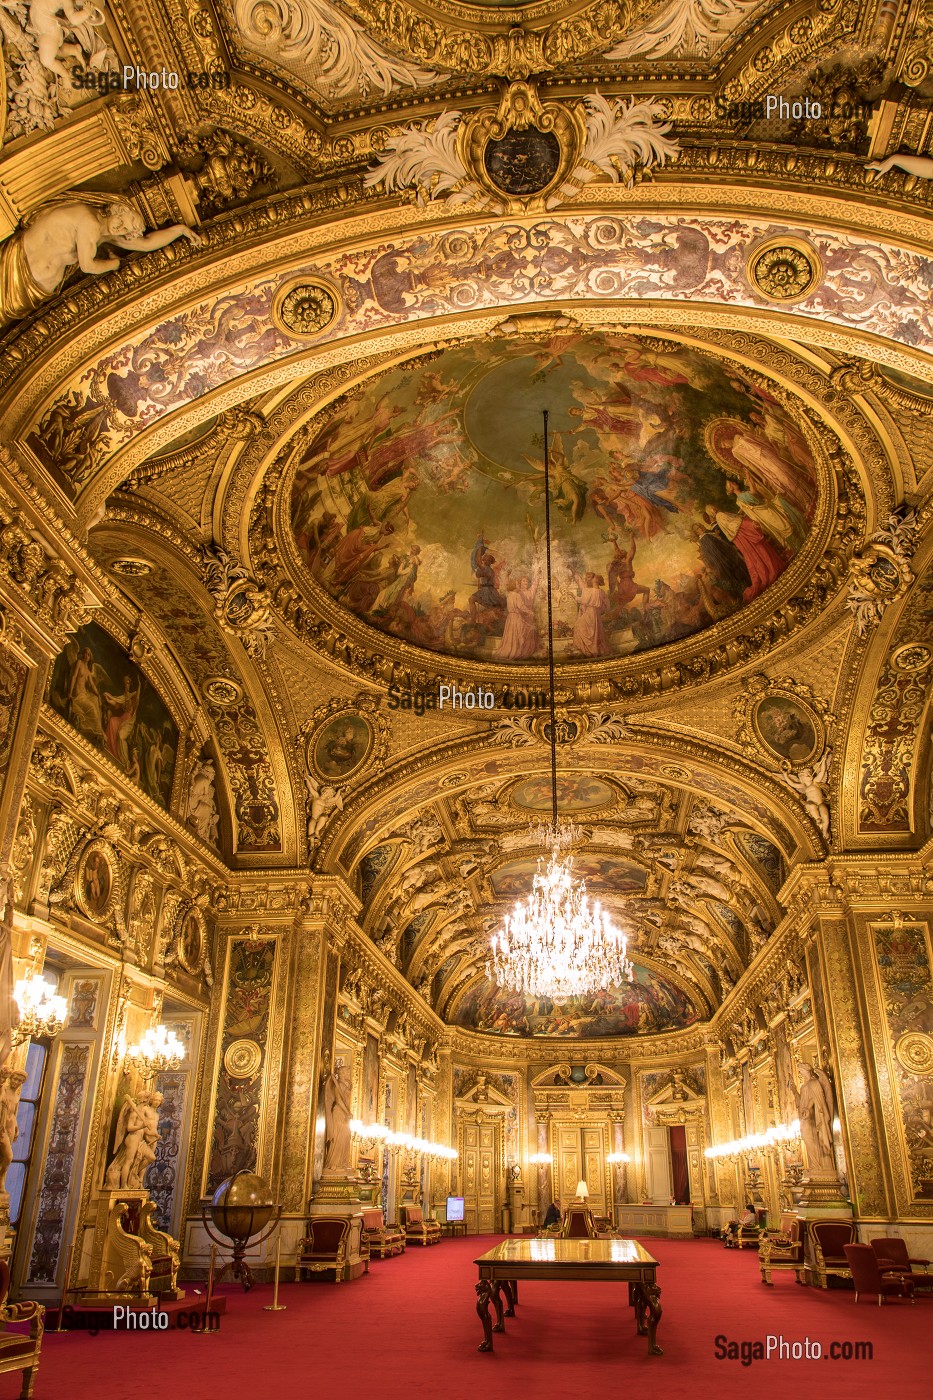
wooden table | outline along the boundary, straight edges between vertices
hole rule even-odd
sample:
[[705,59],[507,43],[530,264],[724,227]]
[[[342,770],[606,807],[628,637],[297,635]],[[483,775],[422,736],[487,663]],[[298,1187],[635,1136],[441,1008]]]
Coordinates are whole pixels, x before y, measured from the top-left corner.
[[[660,1289],[656,1279],[657,1262],[636,1240],[544,1239],[510,1238],[475,1260],[479,1273],[476,1310],[484,1329],[484,1339],[477,1350],[493,1351],[492,1332],[505,1332],[503,1317],[514,1317],[518,1298],[518,1281],[536,1280],[628,1282],[629,1304],[634,1309],[637,1334],[647,1335],[649,1355],[663,1355],[656,1341],[656,1331],[661,1316]],[[492,1325],[489,1313],[490,1301],[496,1310],[496,1323]],[[508,1306],[503,1308],[503,1292]]]

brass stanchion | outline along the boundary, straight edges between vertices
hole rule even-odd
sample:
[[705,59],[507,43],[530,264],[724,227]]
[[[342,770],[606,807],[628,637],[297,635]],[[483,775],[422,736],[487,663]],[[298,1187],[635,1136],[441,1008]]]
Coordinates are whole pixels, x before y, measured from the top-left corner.
[[64,1330],[62,1325],[64,1308],[66,1304],[70,1275],[73,1261],[73,1257],[75,1246],[75,1240],[72,1239],[68,1251],[64,1275],[62,1294],[60,1302],[57,1325],[54,1331],[58,1333]]
[[264,1305],[264,1310],[273,1311],[286,1310],[286,1305],[279,1305],[278,1300],[280,1261],[281,1230],[277,1236],[275,1265],[274,1284],[274,1291],[273,1302],[268,1305]]
[[208,1320],[212,1299],[215,1268],[216,1244],[212,1243],[211,1248],[209,1271],[203,1316],[205,1325],[199,1329],[190,1329],[199,1335],[216,1333],[220,1330],[218,1326],[208,1326]]

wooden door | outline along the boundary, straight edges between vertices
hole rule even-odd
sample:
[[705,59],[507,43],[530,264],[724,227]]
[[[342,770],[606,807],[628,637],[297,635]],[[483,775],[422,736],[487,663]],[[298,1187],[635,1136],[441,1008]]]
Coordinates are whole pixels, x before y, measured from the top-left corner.
[[498,1141],[497,1125],[492,1123],[462,1124],[460,1154],[466,1228],[467,1234],[492,1234],[498,1231],[497,1171]]
[[564,1208],[575,1199],[577,1183],[582,1179],[586,1181],[589,1192],[588,1203],[596,1215],[606,1215],[603,1129],[599,1127],[559,1125],[556,1132],[558,1160],[557,1180],[561,1204]]

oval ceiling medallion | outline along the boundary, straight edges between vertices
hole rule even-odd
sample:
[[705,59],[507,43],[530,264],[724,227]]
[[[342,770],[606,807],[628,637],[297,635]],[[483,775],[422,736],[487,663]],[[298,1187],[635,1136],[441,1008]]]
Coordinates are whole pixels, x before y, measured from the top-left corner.
[[777,580],[805,542],[817,503],[817,468],[806,437],[775,396],[731,363],[677,344],[585,331],[533,339],[491,339],[448,348],[393,369],[350,392],[321,424],[298,461],[291,494],[291,532],[305,572],[337,602],[382,633],[427,650],[494,664],[541,663],[547,654],[542,409],[549,411],[556,661],[627,656],[689,637],[734,614]]

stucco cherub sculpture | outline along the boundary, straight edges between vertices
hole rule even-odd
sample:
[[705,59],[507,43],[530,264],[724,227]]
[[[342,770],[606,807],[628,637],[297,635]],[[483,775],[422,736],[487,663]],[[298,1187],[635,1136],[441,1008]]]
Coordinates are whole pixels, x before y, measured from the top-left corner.
[[182,223],[146,233],[143,218],[131,204],[117,199],[101,209],[81,201],[63,201],[39,210],[14,234],[0,245],[0,325],[4,326],[27,316],[56,294],[75,264],[85,273],[100,275],[120,267],[119,257],[98,257],[102,244],[131,251],[149,251],[162,248],[183,236],[198,245],[200,236]]

